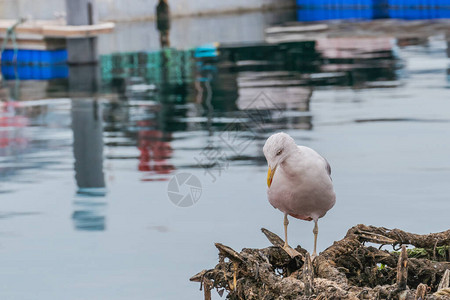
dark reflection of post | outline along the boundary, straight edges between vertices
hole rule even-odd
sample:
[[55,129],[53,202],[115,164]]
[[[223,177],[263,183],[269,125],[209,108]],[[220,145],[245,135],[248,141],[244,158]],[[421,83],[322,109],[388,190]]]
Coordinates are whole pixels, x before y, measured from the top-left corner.
[[207,118],[206,127],[209,133],[209,137],[213,135],[214,131],[212,124],[214,113],[214,108],[212,104],[212,88],[211,83],[213,79],[214,75],[211,71],[216,69],[213,65],[208,64],[203,61],[199,59],[197,62],[196,75],[195,83],[196,95],[196,102],[199,106],[204,108],[204,112]]
[[72,126],[74,137],[74,142],[73,146],[75,159],[75,176],[78,188],[77,195],[75,202],[76,207],[73,216],[74,223],[77,230],[105,230],[105,220],[104,211],[106,204],[104,201],[105,191],[105,183],[103,169],[103,151],[102,126],[100,109],[97,101],[88,99],[74,99],[72,102]]
[[71,96],[82,96],[91,95],[96,92],[100,84],[99,82],[100,80],[99,69],[97,64],[87,64],[83,65],[69,65],[69,87]]
[[74,136],[74,148],[76,179],[77,184],[79,189],[79,193],[90,194],[89,189],[96,188],[104,188],[105,184],[103,170],[103,151],[102,128],[100,112],[98,102],[93,100],[75,99],[72,103],[72,125]]
[[446,50],[447,54],[447,57],[450,58],[450,34],[448,34],[446,35],[447,45],[447,50],[446,48],[447,52]]
[[98,71],[96,65],[86,65],[82,66],[70,66],[69,86],[71,95],[76,97],[72,99],[72,118],[73,142],[73,148],[75,160],[75,177],[78,188],[76,197],[74,202],[75,208],[72,217],[74,221],[75,229],[80,230],[97,231],[105,229],[105,212],[106,204],[104,197],[106,193],[103,169],[103,131],[101,107],[96,99],[88,98],[77,98],[83,95],[94,95],[98,86]]
[[[450,34],[447,34],[446,37],[447,43],[447,47],[446,51],[447,53],[447,57],[450,58]],[[450,68],[447,68],[447,81],[450,82]]]
[[160,36],[160,44],[161,48],[170,47],[170,9],[167,0],[159,0],[159,2],[156,8],[156,23],[158,32],[159,30]]

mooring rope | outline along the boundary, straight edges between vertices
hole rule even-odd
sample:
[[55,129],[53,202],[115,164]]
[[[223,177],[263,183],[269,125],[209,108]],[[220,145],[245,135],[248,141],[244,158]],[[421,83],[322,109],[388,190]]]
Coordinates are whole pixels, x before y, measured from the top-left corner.
[[17,58],[18,50],[18,46],[16,40],[16,35],[15,31],[16,27],[23,23],[28,19],[21,17],[11,26],[7,28],[5,39],[3,41],[0,54],[0,57],[4,56],[3,55],[4,50],[6,50],[6,47],[8,43],[9,38],[12,40],[14,54],[12,62],[15,62]]

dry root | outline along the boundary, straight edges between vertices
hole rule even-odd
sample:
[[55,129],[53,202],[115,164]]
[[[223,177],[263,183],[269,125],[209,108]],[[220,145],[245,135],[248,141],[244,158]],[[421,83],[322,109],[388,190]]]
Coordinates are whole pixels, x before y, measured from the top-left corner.
[[[372,226],[358,225],[351,228],[343,239],[334,243],[311,262],[309,253],[299,246],[295,249],[301,254],[292,258],[281,248],[284,240],[266,229],[261,229],[273,246],[262,249],[244,249],[239,253],[227,246],[217,243],[216,246],[219,251],[219,262],[214,269],[204,270],[193,276],[190,280],[202,283],[205,299],[211,299],[211,290],[216,289],[221,296],[226,290],[228,299],[417,299],[450,299],[449,279],[450,275],[450,230],[443,232],[424,235],[413,234],[396,229],[392,230]],[[365,246],[366,242],[384,245],[389,244],[395,247],[400,245],[413,245],[418,248],[408,250],[403,246],[399,252],[390,252],[371,246]]]

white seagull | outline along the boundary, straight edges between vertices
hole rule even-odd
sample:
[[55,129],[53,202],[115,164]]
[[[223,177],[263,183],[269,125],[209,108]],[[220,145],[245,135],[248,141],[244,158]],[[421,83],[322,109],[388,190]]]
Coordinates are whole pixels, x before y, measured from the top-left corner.
[[288,246],[287,235],[288,215],[298,219],[309,221],[314,220],[315,225],[313,230],[314,236],[314,249],[312,259],[317,256],[316,250],[318,230],[318,219],[324,216],[335,204],[335,195],[331,178],[331,169],[329,164],[326,159],[310,148],[296,145],[292,137],[285,133],[281,132],[273,135],[268,138],[263,148],[264,154],[268,163],[269,168],[267,178],[268,192],[268,199],[272,206],[278,209],[284,213],[285,243],[283,247],[292,257],[297,252]]

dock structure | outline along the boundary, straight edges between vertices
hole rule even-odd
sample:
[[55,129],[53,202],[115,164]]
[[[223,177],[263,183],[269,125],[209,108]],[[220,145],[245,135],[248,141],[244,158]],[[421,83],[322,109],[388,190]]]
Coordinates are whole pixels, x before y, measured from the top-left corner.
[[[115,25],[113,22],[103,22],[98,24],[74,26],[75,25],[66,25],[64,20],[34,20],[30,21],[26,21],[15,28],[16,41],[19,49],[40,50],[51,50],[65,48],[66,44],[66,39],[95,37],[100,34],[105,34],[113,32]],[[0,43],[3,43],[8,30],[17,20],[7,19],[0,20]],[[12,48],[13,46],[10,40],[6,48]]]
[[98,23],[95,12],[95,0],[67,0],[67,21],[63,18],[52,20],[37,20],[22,18],[17,20],[11,19],[6,19],[0,20],[0,42],[2,46],[2,50],[1,61],[2,65],[8,64],[45,65],[59,63],[79,64],[96,63],[98,59],[97,48],[97,36],[101,34],[111,33],[116,25],[112,22],[104,22]]
[[[45,20],[37,20],[33,21],[26,21],[15,27],[14,32],[16,40],[16,46],[18,49],[37,50],[47,50],[66,49],[66,39],[93,37],[100,34],[111,33],[114,29],[114,23],[108,22],[93,25],[75,26],[66,25],[63,20],[43,21]],[[2,44],[7,36],[8,29],[12,27],[18,20],[0,20],[0,44]],[[10,38],[8,40],[5,49],[13,49],[15,46]]]
[[[72,61],[77,62],[87,62],[96,61],[96,54],[82,49],[83,58],[76,55],[77,48],[73,48],[73,44],[78,45],[80,40],[86,40],[95,39],[96,35],[110,33],[114,30],[115,24],[111,22],[107,22],[90,25],[66,25],[64,21],[60,20],[47,21],[41,20],[25,21],[14,28],[14,38],[11,37],[10,29],[16,22],[16,20],[0,20],[0,44],[4,46],[2,50],[1,61],[2,64],[10,64],[45,65]],[[87,49],[93,49],[88,47]]]

